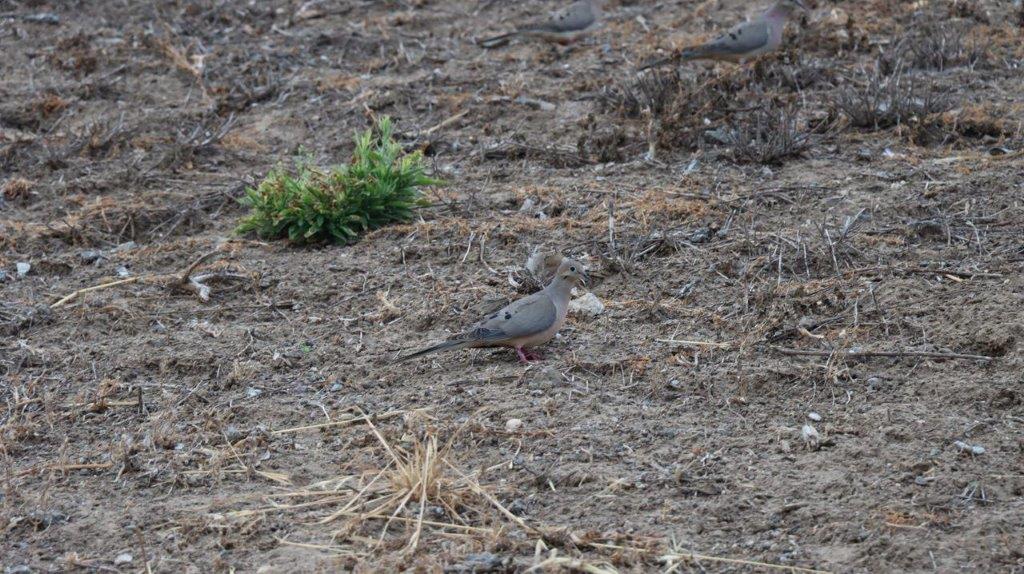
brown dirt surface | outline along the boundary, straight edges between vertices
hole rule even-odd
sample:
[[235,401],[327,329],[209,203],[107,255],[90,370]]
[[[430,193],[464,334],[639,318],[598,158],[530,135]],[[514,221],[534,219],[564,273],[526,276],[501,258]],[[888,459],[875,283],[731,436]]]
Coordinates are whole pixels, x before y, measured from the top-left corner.
[[[637,66],[741,20],[752,5],[744,0],[614,0],[605,27],[570,48],[520,40],[486,51],[473,42],[557,2],[439,1],[0,0],[0,530],[2,571],[245,572],[371,571],[468,572],[569,571],[1024,572],[1024,14],[1008,0],[824,1],[789,27],[784,50],[745,67],[692,63],[638,77]],[[446,180],[413,222],[375,230],[351,246],[300,247],[235,235],[242,192],[274,166],[302,153],[325,165],[347,162],[354,133],[384,114],[394,117],[404,147],[423,150],[434,174]],[[603,314],[574,314],[539,363],[519,364],[508,350],[472,350],[391,365],[395,356],[446,337],[500,301],[530,290],[524,265],[535,248],[586,259]],[[903,74],[899,121],[857,127],[839,103],[874,87],[879,73]],[[794,138],[783,155],[758,147],[770,134]],[[204,277],[207,301],[188,278]],[[772,113],[789,119],[780,133]]]

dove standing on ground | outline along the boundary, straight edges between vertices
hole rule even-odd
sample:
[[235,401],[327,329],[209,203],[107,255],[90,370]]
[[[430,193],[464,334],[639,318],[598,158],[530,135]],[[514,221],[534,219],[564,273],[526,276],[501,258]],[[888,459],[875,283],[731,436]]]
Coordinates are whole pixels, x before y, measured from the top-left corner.
[[399,358],[398,362],[441,351],[483,347],[512,347],[521,361],[526,362],[540,357],[525,350],[545,343],[552,339],[565,322],[573,287],[583,284],[587,278],[583,265],[577,261],[566,258],[561,262],[554,277],[544,289],[512,303],[492,314],[463,333],[454,336],[442,343]]
[[602,6],[606,0],[578,0],[551,15],[548,19],[532,23],[518,28],[513,32],[481,40],[480,45],[485,48],[495,47],[503,44],[515,36],[529,36],[560,43],[568,43],[592,31],[600,26],[602,15]]
[[667,58],[644,65],[641,70],[676,61],[685,61],[705,59],[741,63],[777,49],[781,43],[785,25],[792,13],[798,9],[806,11],[806,7],[801,0],[778,0],[774,5],[758,17],[738,25],[711,41],[706,43],[685,49]]

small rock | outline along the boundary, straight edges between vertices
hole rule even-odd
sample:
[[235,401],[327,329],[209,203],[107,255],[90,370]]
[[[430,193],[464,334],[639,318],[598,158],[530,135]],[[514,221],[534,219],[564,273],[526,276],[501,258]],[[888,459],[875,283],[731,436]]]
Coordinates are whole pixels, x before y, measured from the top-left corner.
[[520,429],[523,425],[523,420],[516,418],[510,418],[506,423],[505,428],[507,432],[515,432]]
[[712,130],[706,130],[703,135],[708,140],[714,143],[725,145],[729,145],[731,141],[731,132],[728,131],[722,128],[717,128]]
[[271,365],[276,368],[285,367],[291,367],[292,363],[288,355],[291,353],[283,353],[278,351],[274,351],[271,360]]
[[521,105],[524,105],[531,108],[546,111],[552,111],[556,109],[555,104],[542,100],[520,96],[515,99],[514,102]]
[[38,13],[21,16],[21,19],[27,22],[55,25],[60,25],[60,18],[57,14],[50,12],[41,12]]
[[817,430],[812,425],[804,424],[801,430],[801,436],[807,447],[816,450],[820,445],[820,436]]
[[7,271],[0,270],[0,283],[4,282],[8,280],[8,276],[6,272]]
[[17,262],[16,265],[17,274],[19,278],[24,277],[28,274],[31,269],[31,264],[24,262]]
[[33,570],[27,565],[23,564],[14,566],[6,567],[4,571],[5,574],[32,574]]
[[88,250],[82,251],[79,255],[80,259],[83,264],[92,264],[104,257],[103,256],[102,252],[97,250]]
[[246,391],[246,396],[251,399],[259,397],[262,393],[262,390],[252,387],[248,387]]
[[224,430],[224,435],[229,441],[233,443],[243,438],[245,435],[237,426],[233,425],[228,425]]
[[129,553],[121,553],[115,558],[114,563],[116,565],[120,565],[129,564],[133,562],[133,555]]
[[515,499],[508,506],[508,510],[512,513],[518,516],[524,515],[527,511],[527,506],[523,501],[519,499]]
[[117,273],[119,277],[125,278],[130,276],[131,274],[127,267],[123,265],[120,265],[116,270]]
[[707,242],[710,238],[710,228],[705,227],[693,231],[690,235],[688,239],[691,243],[698,244]]
[[605,308],[604,304],[592,293],[589,292],[584,295],[570,302],[569,307],[570,312],[576,314],[581,314],[590,317],[595,317],[600,315],[604,312]]
[[473,573],[498,572],[505,571],[505,561],[499,556],[489,553],[479,553],[477,554],[470,554],[466,556],[462,563],[457,565],[453,571]]
[[122,243],[115,247],[112,251],[118,252],[122,252],[130,250],[136,248],[137,244],[133,241],[127,241],[129,242]]
[[810,412],[807,416],[809,419],[815,422],[820,422],[822,419],[821,415],[815,412]]
[[973,455],[980,455],[985,453],[986,449],[979,445],[971,445],[962,441],[954,441],[954,444],[958,449],[961,452],[969,453]]
[[842,8],[833,8],[822,18],[822,22],[827,25],[837,27],[844,27],[848,25],[850,20],[849,15]]
[[336,382],[330,387],[330,391],[333,392],[338,392],[342,390],[343,390],[344,386],[340,382]]

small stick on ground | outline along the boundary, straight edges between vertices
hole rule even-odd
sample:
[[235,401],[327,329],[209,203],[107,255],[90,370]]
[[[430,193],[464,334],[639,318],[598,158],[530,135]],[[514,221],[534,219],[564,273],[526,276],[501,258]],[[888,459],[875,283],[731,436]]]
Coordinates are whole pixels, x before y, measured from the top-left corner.
[[187,268],[185,270],[180,277],[179,282],[184,285],[190,281],[190,277],[197,267],[214,256],[221,252],[219,248],[203,254],[197,259]]
[[450,117],[430,128],[424,131],[422,135],[429,135],[452,124],[468,114],[469,110],[465,110]]
[[405,414],[410,411],[402,410],[397,410],[380,414],[370,415],[361,415],[325,423],[287,428],[273,431],[269,434],[275,435],[284,434],[308,430],[312,430],[335,426],[339,426],[362,421],[368,421],[370,417],[381,420]]
[[661,339],[660,339],[655,339],[655,342],[691,346],[698,346],[718,348],[729,348],[732,344],[729,342],[712,342],[692,340]]
[[125,284],[137,282],[143,278],[141,277],[133,277],[129,278],[102,284],[86,288],[80,289],[64,297],[51,305],[50,309],[55,309],[64,305],[83,294]]

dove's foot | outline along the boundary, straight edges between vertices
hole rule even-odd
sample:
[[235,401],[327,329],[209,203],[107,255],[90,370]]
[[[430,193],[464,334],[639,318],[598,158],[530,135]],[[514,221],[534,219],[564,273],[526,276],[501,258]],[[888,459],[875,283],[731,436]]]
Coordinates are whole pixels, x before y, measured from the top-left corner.
[[526,363],[533,361],[538,361],[543,359],[543,355],[541,353],[534,351],[526,350],[522,348],[515,348],[516,352],[521,362]]
[[543,357],[540,353],[533,351],[528,351],[518,346],[515,350],[521,362],[526,363],[543,359]]

